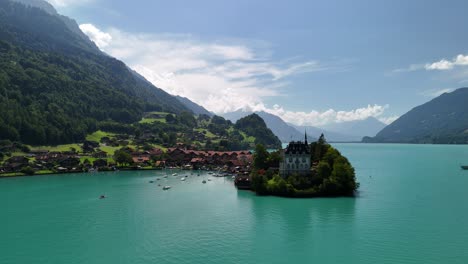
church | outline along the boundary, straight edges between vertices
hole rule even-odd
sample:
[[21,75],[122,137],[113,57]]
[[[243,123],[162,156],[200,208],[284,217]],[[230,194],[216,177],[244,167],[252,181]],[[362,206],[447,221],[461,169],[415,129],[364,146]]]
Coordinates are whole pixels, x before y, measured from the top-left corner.
[[280,165],[279,171],[281,177],[285,178],[293,174],[304,175],[309,175],[311,166],[310,147],[307,140],[307,133],[305,136],[305,140],[303,143],[302,141],[290,142],[286,149],[283,150],[281,154],[282,159]]

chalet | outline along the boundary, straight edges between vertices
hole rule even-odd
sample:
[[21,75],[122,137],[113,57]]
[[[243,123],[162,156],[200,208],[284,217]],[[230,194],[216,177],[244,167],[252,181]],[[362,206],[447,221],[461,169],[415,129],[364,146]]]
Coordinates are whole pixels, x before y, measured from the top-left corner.
[[34,155],[35,156],[41,155],[45,155],[49,153],[49,151],[47,150],[31,150],[29,153]]
[[29,159],[23,156],[14,156],[10,158],[5,161],[7,163],[12,163],[27,164],[29,163]]
[[307,175],[310,173],[311,163],[310,150],[309,145],[307,141],[307,135],[305,135],[305,141],[303,142],[299,141],[295,142],[290,142],[286,149],[282,150],[281,155],[282,159],[281,160],[279,170],[281,176],[286,177],[293,174],[302,175]]
[[109,166],[108,165],[108,164],[107,160],[103,159],[98,159],[93,162],[93,167],[97,168],[101,168]]
[[59,164],[61,167],[70,168],[79,166],[80,162],[80,159],[76,157],[70,157],[72,156],[68,157],[67,157],[59,161]]
[[151,159],[149,154],[139,153],[135,152],[137,153],[132,153],[132,159],[134,163],[138,164],[149,163]]
[[99,147],[99,143],[94,141],[88,141],[88,140],[83,142],[83,147],[82,145],[83,152],[94,152],[95,149]]
[[94,155],[92,155],[94,158],[103,159],[107,158],[107,153],[103,151],[98,151],[92,154]]
[[159,156],[163,154],[163,151],[162,150],[158,148],[153,148],[155,149],[151,149],[149,152],[150,155],[153,156]]
[[19,171],[25,167],[29,166],[29,159],[23,156],[15,156],[6,160],[4,164],[3,170],[7,172],[15,172]]

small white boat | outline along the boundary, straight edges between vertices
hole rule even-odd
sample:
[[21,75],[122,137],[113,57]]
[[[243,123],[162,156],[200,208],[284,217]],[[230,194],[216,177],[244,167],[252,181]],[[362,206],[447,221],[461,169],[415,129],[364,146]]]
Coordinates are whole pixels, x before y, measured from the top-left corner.
[[177,173],[173,173],[172,176],[177,176]]
[[187,179],[184,177],[179,180],[184,181]]
[[163,177],[163,178],[167,178],[169,176],[166,175],[164,176]]
[[208,180],[209,181],[211,181],[210,177]]
[[235,179],[237,177],[233,176],[232,175],[231,179]]
[[167,190],[171,189],[171,186],[165,186],[164,185],[163,190]]

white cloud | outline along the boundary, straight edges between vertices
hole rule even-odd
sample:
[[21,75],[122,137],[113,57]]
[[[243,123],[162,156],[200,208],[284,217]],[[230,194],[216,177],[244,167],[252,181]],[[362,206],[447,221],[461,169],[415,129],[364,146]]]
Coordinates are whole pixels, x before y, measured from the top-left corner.
[[75,5],[80,5],[91,2],[93,0],[46,0],[55,7],[63,7]]
[[330,68],[321,65],[319,61],[292,62],[274,62],[268,57],[258,56],[260,52],[245,44],[226,44],[218,42],[206,42],[198,40],[191,35],[157,34],[135,34],[113,29],[104,32],[91,24],[84,24],[79,27],[105,52],[124,61],[154,84],[172,94],[184,96],[214,112],[219,113],[234,111],[243,107],[253,107],[262,103],[262,99],[269,96],[281,96],[280,90],[285,84],[285,78],[293,75],[324,70]]
[[424,91],[421,94],[424,96],[434,98],[439,96],[445,93],[449,93],[455,90],[456,89],[450,88],[445,88],[441,89],[432,89]]
[[442,71],[451,70],[455,68],[457,66],[464,66],[468,65],[468,55],[459,54],[454,58],[452,60],[442,59],[438,61],[424,64],[413,64],[408,67],[396,69],[392,71],[393,73],[412,72],[412,71],[425,70],[429,71],[436,70]]
[[307,112],[298,112],[288,111],[277,105],[269,109],[262,101],[267,97],[274,97],[283,96],[281,91],[287,84],[287,78],[293,75],[328,70],[337,70],[335,66],[326,66],[318,61],[272,61],[269,56],[259,56],[270,52],[255,49],[251,45],[201,41],[190,35],[157,34],[137,34],[125,32],[112,28],[105,32],[90,24],[84,24],[79,27],[105,52],[124,61],[131,67],[157,86],[162,88],[171,94],[184,96],[212,111],[219,114],[234,111],[241,109],[252,111],[265,111],[279,116],[288,122],[300,125],[322,125],[333,122],[341,122],[366,119],[371,116],[377,117],[381,115],[388,106],[373,105],[349,111],[339,111],[332,109],[322,112],[315,111]]
[[400,117],[401,116],[391,116],[389,117],[384,117],[378,118],[378,120],[387,125],[391,124],[392,123]]
[[423,67],[427,70],[448,70],[453,69],[454,65],[454,63],[450,61],[444,59],[437,62],[427,64]]
[[111,35],[100,30],[93,25],[91,24],[81,24],[79,27],[91,40],[95,42],[97,46],[101,49],[103,49],[108,46],[112,39]]
[[356,109],[348,111],[339,111],[332,109],[327,110],[322,112],[316,111],[304,112],[300,112],[289,111],[278,105],[275,105],[272,110],[265,107],[262,109],[257,109],[257,111],[261,110],[281,117],[284,121],[298,125],[303,125],[320,126],[332,123],[337,123],[360,120],[364,120],[370,117],[378,117],[382,116],[385,110],[389,108],[388,104],[384,106],[378,105],[369,105],[366,107]]
[[432,63],[430,63],[426,64],[424,68],[427,70],[450,70],[454,68],[456,66],[463,66],[468,65],[468,55],[464,55],[460,54],[451,60],[442,59],[442,60]]

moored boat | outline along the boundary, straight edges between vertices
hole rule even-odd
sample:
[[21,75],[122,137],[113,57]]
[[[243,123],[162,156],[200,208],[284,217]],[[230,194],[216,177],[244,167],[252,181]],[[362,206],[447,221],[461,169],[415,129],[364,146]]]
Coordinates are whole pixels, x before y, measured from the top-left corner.
[[172,187],[170,186],[165,186],[164,185],[163,190],[168,190]]
[[462,170],[468,170],[468,165],[463,165],[461,166]]

